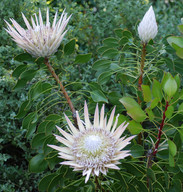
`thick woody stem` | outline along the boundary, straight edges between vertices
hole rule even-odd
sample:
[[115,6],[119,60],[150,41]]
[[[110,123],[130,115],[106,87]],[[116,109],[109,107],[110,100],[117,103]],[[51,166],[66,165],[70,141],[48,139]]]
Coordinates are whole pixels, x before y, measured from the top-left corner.
[[72,112],[74,123],[77,128],[79,126],[77,126],[76,111],[72,103],[70,98],[67,93],[63,85],[62,84],[62,83],[52,67],[49,62],[48,58],[45,58],[45,63],[48,68],[48,69],[51,73],[54,78],[59,85],[62,92],[64,96],[67,101],[67,104],[68,102],[70,108]]
[[[141,91],[142,91],[141,84],[142,86],[143,80],[143,75],[144,69],[144,65],[146,54],[146,43],[143,43],[143,45],[141,59],[140,74],[140,76],[138,82],[138,90]],[[142,133],[139,133],[138,136],[138,143],[141,144],[142,144]],[[138,98],[138,104],[142,103],[141,102],[139,95]]]

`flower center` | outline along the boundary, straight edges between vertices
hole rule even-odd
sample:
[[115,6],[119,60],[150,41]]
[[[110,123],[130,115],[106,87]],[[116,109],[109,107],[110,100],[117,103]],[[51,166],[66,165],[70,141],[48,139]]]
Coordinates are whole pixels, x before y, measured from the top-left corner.
[[75,142],[73,144],[72,150],[78,164],[85,167],[101,167],[112,160],[114,155],[116,151],[116,141],[109,132],[106,131],[102,129],[87,129],[86,131],[81,133],[75,138]]
[[102,142],[101,138],[97,135],[90,135],[86,137],[84,141],[84,145],[85,149],[89,152],[94,153],[98,150],[100,149]]

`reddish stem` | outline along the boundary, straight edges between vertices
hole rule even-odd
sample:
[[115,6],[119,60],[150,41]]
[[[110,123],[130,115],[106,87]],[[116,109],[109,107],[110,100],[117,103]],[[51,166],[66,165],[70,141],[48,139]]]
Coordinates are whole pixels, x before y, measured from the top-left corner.
[[141,63],[140,72],[141,72],[138,82],[138,90],[140,90],[141,92],[141,89],[142,91],[141,86],[143,82],[143,79],[144,65],[146,54],[146,45],[148,44],[143,44],[142,52],[141,59]]
[[67,103],[68,103],[73,115],[73,118],[75,126],[78,127],[77,125],[76,112],[76,111],[72,103],[70,98],[67,93],[63,85],[62,84],[62,83],[52,67],[49,62],[48,58],[45,58],[45,63],[48,68],[48,69],[51,73],[54,78],[59,85],[62,92],[64,96],[67,101]]
[[[141,57],[141,61],[140,72],[141,72],[138,82],[138,90],[141,91],[142,91],[141,84],[142,86],[143,80],[143,75],[144,69],[144,65],[146,54],[146,44],[143,43],[142,53]],[[142,133],[139,133],[138,136],[138,144],[142,144]],[[138,104],[142,103],[141,102],[141,100],[139,96],[138,96],[137,100],[138,98]]]
[[[151,168],[152,166],[152,161],[153,157],[155,157],[158,150],[159,145],[161,138],[162,133],[162,129],[163,129],[166,116],[165,114],[168,108],[169,104],[169,103],[167,100],[166,103],[165,109],[163,113],[163,115],[162,122],[161,122],[158,134],[157,141],[154,148],[152,152],[148,155],[147,168]],[[150,183],[150,179],[148,176],[147,178],[147,187],[149,188]]]
[[164,109],[163,115],[162,122],[161,122],[158,134],[157,141],[153,150],[149,155],[148,158],[148,163],[147,167],[150,168],[151,168],[152,164],[152,160],[154,156],[155,157],[158,150],[159,145],[161,138],[162,133],[162,129],[163,129],[166,116],[165,114],[168,108],[169,104],[169,103],[167,100],[166,102],[165,111]]
[[166,103],[165,109],[163,113],[163,117],[159,130],[157,141],[154,149],[152,155],[155,156],[157,152],[161,137],[162,133],[162,130],[164,126],[164,122],[166,117],[165,112],[166,112],[169,105],[169,103],[167,100]]

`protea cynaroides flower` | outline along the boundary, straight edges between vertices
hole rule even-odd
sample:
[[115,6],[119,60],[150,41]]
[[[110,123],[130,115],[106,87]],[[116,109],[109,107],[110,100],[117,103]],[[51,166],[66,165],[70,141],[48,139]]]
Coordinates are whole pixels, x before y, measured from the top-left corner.
[[39,16],[38,18],[36,14],[34,14],[35,18],[35,22],[32,16],[31,19],[32,26],[22,12],[22,16],[26,25],[27,29],[22,28],[14,19],[10,19],[10,22],[11,20],[13,26],[11,26],[6,20],[7,25],[7,29],[5,29],[13,38],[13,39],[18,45],[20,47],[25,50],[29,53],[34,57],[48,57],[55,53],[60,45],[61,42],[63,38],[67,31],[64,32],[64,31],[71,16],[67,17],[67,13],[62,13],[60,18],[57,23],[57,12],[56,12],[52,25],[50,24],[49,17],[49,9],[47,9],[46,19],[46,23],[44,23],[42,17],[40,9],[39,12]]
[[61,162],[61,164],[70,166],[74,168],[74,171],[83,171],[83,176],[86,175],[85,182],[87,182],[91,174],[98,176],[100,172],[106,174],[109,168],[119,170],[118,163],[119,165],[119,160],[124,158],[130,155],[130,150],[123,150],[130,142],[135,136],[131,136],[127,138],[121,136],[125,130],[128,124],[122,123],[117,129],[118,115],[113,125],[113,121],[115,112],[115,107],[113,110],[107,123],[107,117],[104,117],[104,104],[99,115],[98,104],[96,107],[93,124],[90,122],[89,118],[88,107],[85,101],[84,112],[84,123],[80,118],[78,112],[76,112],[77,117],[77,121],[79,129],[74,126],[66,115],[65,116],[66,120],[68,124],[68,128],[69,134],[65,131],[57,126],[57,128],[63,137],[55,135],[56,139],[66,147],[53,145],[47,145],[52,148],[57,150],[60,158],[67,160],[68,161]]

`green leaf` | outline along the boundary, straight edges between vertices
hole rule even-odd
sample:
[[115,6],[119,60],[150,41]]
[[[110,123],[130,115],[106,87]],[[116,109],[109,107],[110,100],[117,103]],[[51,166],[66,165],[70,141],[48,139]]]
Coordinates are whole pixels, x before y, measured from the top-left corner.
[[143,94],[144,98],[145,103],[146,102],[150,102],[152,99],[150,87],[147,85],[142,85],[142,87],[141,85]]
[[44,158],[44,154],[41,153],[37,155],[32,158],[29,163],[29,171],[34,173],[38,173],[44,171],[47,167],[48,166],[46,160]]
[[180,76],[178,73],[174,78],[177,84],[178,89],[180,86],[181,81]]
[[153,97],[158,99],[160,102],[162,99],[162,90],[160,82],[159,82],[156,80],[153,81],[152,89],[152,93]]
[[27,100],[23,102],[20,107],[19,110],[18,114],[14,117],[16,118],[23,118],[27,113],[30,108],[30,106],[27,106],[29,102],[28,100]]
[[103,52],[102,56],[107,57],[111,59],[115,57],[119,54],[119,51],[118,50],[113,48],[111,48],[107,49],[107,50]]
[[102,73],[98,78],[98,80],[97,80],[100,85],[102,85],[106,83],[108,80],[109,82],[109,78],[110,79],[112,74],[114,73],[110,72],[107,71],[107,72]]
[[166,191],[165,190],[161,183],[156,180],[157,181],[153,183],[154,192],[156,191],[157,192],[158,189],[159,191],[160,192],[168,192]]
[[13,71],[12,76],[18,78],[21,74],[21,73],[25,71],[27,67],[27,65],[23,64],[21,65],[20,65]]
[[101,90],[101,86],[97,83],[95,82],[91,82],[93,83],[89,83],[90,88],[93,90]]
[[114,73],[118,71],[121,71],[122,68],[118,65],[120,64],[112,63],[111,63],[110,67],[110,71],[111,69]]
[[135,135],[138,134],[143,131],[143,128],[141,124],[133,120],[129,122],[128,128],[131,134]]
[[138,107],[136,108],[140,107],[138,103],[132,98],[128,97],[124,97],[119,100],[125,107],[127,111],[133,109],[135,108],[133,107]]
[[156,181],[156,177],[155,174],[152,169],[148,168],[147,169],[147,175],[152,181]]
[[61,160],[58,156],[58,152],[54,152],[56,151],[49,153],[47,158],[46,159],[48,163],[50,169],[53,170],[55,166],[55,165],[59,164]]
[[116,171],[115,174],[115,178],[119,180],[120,180],[120,182],[121,186],[123,186],[126,190],[128,187],[128,185],[123,175],[121,175],[123,174],[119,172],[121,171]]
[[40,133],[45,132],[46,126],[49,122],[50,121],[44,121],[40,123],[37,129],[37,133]]
[[183,144],[183,127],[182,127],[178,130]]
[[58,61],[59,60],[60,60],[63,54],[64,53],[60,50],[56,50],[58,51],[55,53],[55,55]]
[[50,92],[52,88],[52,85],[49,83],[44,83],[41,81],[38,82],[31,87],[29,91],[29,99],[32,99],[33,100],[38,98],[41,94],[45,94]]
[[129,39],[126,37],[122,37],[119,42],[119,45],[122,46],[129,42]]
[[140,181],[137,177],[137,179],[134,179],[134,184],[135,184],[139,187],[137,188],[141,190],[138,192],[149,192],[149,190],[148,190],[146,182],[142,181],[144,180]]
[[133,109],[128,111],[127,114],[133,119],[137,122],[143,122],[146,118],[147,117],[143,110],[140,108],[135,108]]
[[98,48],[97,51],[99,54],[103,54],[103,52],[104,52],[110,48],[107,46],[102,46]]
[[90,61],[92,54],[90,53],[86,54],[83,54],[77,55],[74,63],[77,64],[82,63],[80,64],[87,63],[89,61]]
[[104,39],[103,42],[104,46],[107,46],[112,48],[113,47],[118,47],[118,39],[111,37]]
[[20,77],[20,79],[24,79],[24,80],[28,81],[32,80],[35,75],[37,71],[38,70],[34,70],[30,69],[31,70],[27,70],[22,73]]
[[170,152],[169,154],[169,166],[171,167],[175,167],[175,163],[174,158],[171,154]]
[[181,172],[183,173],[183,164],[179,164],[178,166]]
[[23,53],[18,55],[13,59],[20,62],[26,61],[33,62],[36,60],[30,55],[31,54],[26,53]]
[[133,145],[130,149],[131,152],[130,152],[133,157],[135,158],[139,158],[143,156],[144,154],[144,150],[143,146],[139,145],[140,144],[137,144]]
[[45,62],[45,58],[43,57],[38,57],[35,61],[40,67],[42,67],[40,66],[46,67]]
[[144,111],[141,108],[137,102],[133,99],[129,97],[123,97],[123,98],[119,100],[124,106],[126,109],[129,116],[133,119],[138,122],[142,122],[143,121],[146,119],[146,115]]
[[62,118],[63,117],[57,114],[51,114],[47,116],[45,120],[48,121],[60,121]]
[[111,63],[111,61],[109,60],[101,59],[103,60],[99,60],[94,63],[92,67],[94,70],[105,70],[109,68]]
[[167,192],[182,192],[182,178],[178,178],[180,179],[173,179],[172,185],[170,186],[170,190]]
[[44,145],[43,144],[43,143],[45,139],[45,133],[39,133],[35,135],[32,140],[31,145],[32,148],[38,148]]
[[183,25],[182,24],[177,26],[179,27],[178,28],[181,33],[183,33]]
[[148,54],[154,51],[155,51],[155,47],[149,44],[146,46],[146,51]]
[[177,152],[177,148],[174,142],[170,140],[168,140],[169,150],[170,154],[174,157],[175,156]]
[[102,91],[100,90],[92,90],[94,91],[90,91],[92,92],[90,93],[92,98],[94,102],[103,102],[108,103],[108,101],[106,97]]
[[153,111],[151,109],[147,108],[146,107],[146,111],[149,117],[149,120],[152,121],[153,121],[155,116],[154,115]]
[[20,79],[20,81],[19,79],[13,89],[16,91],[17,91],[23,88],[23,86],[24,88],[27,83],[28,82],[23,79]]
[[170,45],[175,49],[177,48],[172,44],[174,44],[178,46],[178,47],[183,48],[183,38],[182,37],[170,36],[172,37],[168,37],[167,40]]
[[174,111],[174,107],[171,105],[172,106],[168,106],[167,111],[166,110],[165,114],[167,118],[171,118]]
[[168,42],[176,51],[177,56],[181,58],[182,60],[183,56],[183,38],[182,37],[178,37],[172,36],[173,37],[168,37],[167,42],[168,40]]
[[14,90],[18,90],[22,88],[26,85],[27,81],[29,81],[33,79],[37,71],[38,70],[27,70],[23,72],[22,72],[17,83],[14,88]]
[[[57,121],[56,122],[54,121],[48,121],[48,125],[47,123],[45,129],[45,134],[47,135],[52,134],[52,131],[57,127],[55,126]],[[57,120],[60,121],[60,120],[61,119]]]
[[36,112],[32,112],[30,113],[25,117],[23,121],[22,126],[23,129],[27,129],[26,137],[30,137],[32,135],[36,128],[36,123],[34,122],[37,115],[37,114]]
[[115,105],[119,105],[120,104],[119,100],[122,96],[119,92],[113,91],[115,92],[110,92],[108,95],[109,100],[111,104]]
[[64,47],[64,54],[66,55],[70,55],[74,52],[75,48],[75,45],[76,41],[77,40],[73,39],[67,43]]
[[62,179],[62,174],[58,174],[60,175],[57,175],[53,178],[49,184],[47,192],[54,192],[59,185],[63,178]]
[[55,136],[54,138],[53,134],[49,135],[45,138],[43,145],[43,149],[44,153],[45,156],[51,152],[52,150],[53,149],[49,147],[48,144],[55,144]]
[[158,104],[159,102],[159,98],[156,97],[156,98],[152,100],[150,107],[151,109],[155,108]]
[[171,76],[169,76],[169,77],[165,83],[163,87],[164,92],[166,93],[169,98],[170,98],[176,93],[177,89],[177,84],[173,77]]
[[161,87],[163,88],[165,84],[170,77],[171,76],[173,76],[168,72],[167,74],[165,71],[161,82]]
[[140,177],[144,176],[145,172],[146,171],[139,166],[135,164],[130,163],[126,163],[126,162],[122,164],[124,168],[125,167],[127,170],[127,172],[133,174],[135,176]]
[[119,28],[117,29],[114,30],[114,31],[117,36],[117,37],[122,38],[123,34],[123,30]]
[[128,37],[126,38],[131,39],[133,37],[131,32],[127,30],[124,30],[123,32],[123,36]]
[[127,191],[132,192],[139,192],[135,186],[131,184],[128,184],[128,186],[129,190]]
[[39,181],[39,187],[38,185],[39,191],[47,191],[49,185],[52,179],[56,176],[58,175],[56,173],[52,173],[52,174],[47,175],[41,179],[40,183]]
[[179,113],[183,114],[183,103],[181,103],[178,108],[178,113]]

